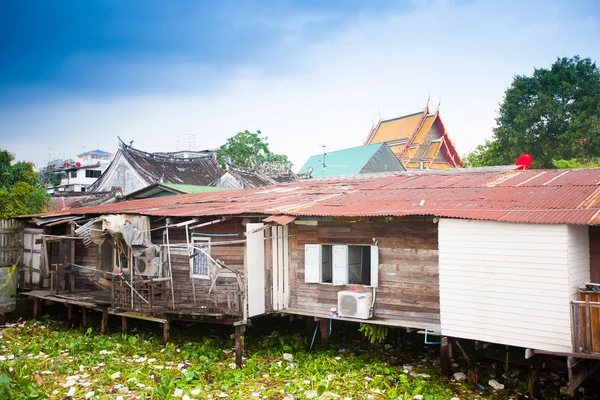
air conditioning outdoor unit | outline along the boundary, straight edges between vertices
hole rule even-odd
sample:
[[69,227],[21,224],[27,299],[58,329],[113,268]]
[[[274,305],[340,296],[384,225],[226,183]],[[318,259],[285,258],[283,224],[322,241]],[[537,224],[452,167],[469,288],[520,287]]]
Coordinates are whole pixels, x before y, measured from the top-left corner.
[[150,259],[145,257],[139,257],[137,260],[137,267],[140,274],[144,276],[158,276],[160,271],[160,258],[158,257]]
[[372,293],[360,293],[348,291],[340,291],[338,294],[338,312],[340,317],[349,317],[361,319],[368,319],[372,317],[371,307],[372,301]]

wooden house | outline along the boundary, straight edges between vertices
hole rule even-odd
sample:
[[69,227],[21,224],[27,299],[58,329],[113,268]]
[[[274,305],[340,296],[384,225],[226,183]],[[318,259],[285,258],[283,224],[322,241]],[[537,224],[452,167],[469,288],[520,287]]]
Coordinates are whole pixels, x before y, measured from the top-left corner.
[[424,110],[419,112],[385,120],[379,120],[370,131],[364,144],[386,143],[406,169],[429,169],[444,170],[463,167],[460,157],[449,135],[438,110],[434,113],[430,113],[428,101]]
[[[46,287],[26,294],[34,298],[95,307],[123,316],[143,315],[166,324],[173,319],[219,322],[242,327],[253,317],[278,312],[326,320],[335,319],[421,330],[442,335],[443,348],[452,340],[468,340],[520,349],[533,360],[552,353],[574,360],[600,359],[599,303],[594,282],[600,280],[599,236],[596,226],[600,224],[600,169],[516,171],[511,167],[438,172],[419,171],[307,180],[252,189],[172,196],[54,212],[33,217],[39,227],[28,240],[41,244],[41,264],[25,268],[25,282]],[[582,375],[574,373],[569,388],[573,391]],[[94,304],[96,291],[104,296],[100,306]],[[50,243],[67,244],[53,248]]]

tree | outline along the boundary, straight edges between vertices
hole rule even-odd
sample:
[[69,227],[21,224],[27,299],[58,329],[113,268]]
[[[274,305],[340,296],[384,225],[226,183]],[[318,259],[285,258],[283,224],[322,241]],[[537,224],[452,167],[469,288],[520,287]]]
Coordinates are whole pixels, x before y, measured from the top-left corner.
[[20,215],[40,213],[46,211],[50,205],[51,198],[44,187],[38,180],[38,176],[33,167],[33,163],[21,161],[13,164],[14,156],[6,150],[0,150],[0,219],[6,219]]
[[572,58],[560,58],[548,69],[543,68],[535,69],[532,76],[516,76],[510,88],[506,90],[504,100],[500,107],[493,139],[478,147],[465,157],[468,165],[475,166],[513,164],[521,153],[530,153],[533,158],[532,168],[553,168],[553,160],[590,160],[600,156],[600,69],[588,58],[582,59],[576,56]]
[[221,166],[225,166],[225,160],[228,158],[233,165],[249,168],[253,166],[253,161],[259,165],[269,162],[285,163],[289,162],[287,156],[275,154],[271,152],[267,141],[268,137],[262,136],[260,129],[255,133],[246,130],[243,132],[239,132],[234,136],[227,139],[226,143],[217,150],[217,161]]

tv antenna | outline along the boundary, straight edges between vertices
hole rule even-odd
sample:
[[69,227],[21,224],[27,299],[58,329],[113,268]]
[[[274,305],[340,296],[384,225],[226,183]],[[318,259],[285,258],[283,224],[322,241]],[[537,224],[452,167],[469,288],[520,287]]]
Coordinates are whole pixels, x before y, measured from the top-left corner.
[[325,145],[321,145],[321,146],[323,149],[323,159],[321,160],[322,166],[322,177],[324,177],[325,173],[326,165],[325,161],[326,161],[327,152],[326,151],[326,147]]

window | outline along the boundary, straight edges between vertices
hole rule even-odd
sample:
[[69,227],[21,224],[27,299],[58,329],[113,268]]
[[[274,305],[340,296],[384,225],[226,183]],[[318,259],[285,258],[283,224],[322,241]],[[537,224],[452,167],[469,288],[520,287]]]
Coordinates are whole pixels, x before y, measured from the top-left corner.
[[77,176],[77,171],[75,170],[73,171],[71,171],[71,178],[76,178]]
[[376,287],[378,280],[378,246],[332,245],[307,244],[305,247],[305,282],[310,283],[327,283],[335,285],[360,284]]
[[190,259],[190,265],[191,273],[192,277],[207,279],[209,278],[209,259],[206,253],[201,252],[199,249],[201,249],[210,254],[210,238],[200,237],[195,237],[191,240],[194,248],[191,251],[191,255],[194,255],[194,257]]
[[86,170],[86,178],[96,178],[100,177],[101,173],[101,171],[99,170]]

